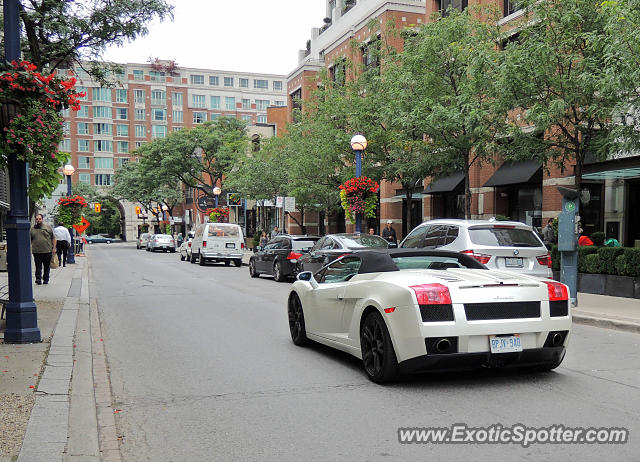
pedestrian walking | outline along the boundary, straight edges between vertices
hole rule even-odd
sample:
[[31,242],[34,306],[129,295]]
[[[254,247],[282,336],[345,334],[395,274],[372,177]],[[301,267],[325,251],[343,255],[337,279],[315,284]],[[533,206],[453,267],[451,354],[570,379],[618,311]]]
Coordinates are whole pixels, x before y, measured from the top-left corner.
[[182,233],[178,233],[176,241],[177,241],[177,247],[179,248],[182,244],[184,240]]
[[60,224],[53,229],[53,233],[56,241],[56,253],[58,258],[59,264],[66,268],[67,261],[68,255],[68,251],[71,246],[71,236],[67,228],[66,228]]
[[386,226],[382,233],[382,237],[388,241],[393,243],[397,243],[397,240],[396,233],[392,226],[392,220],[388,220],[386,224]]
[[43,214],[37,214],[35,218],[36,223],[31,229],[30,234],[31,246],[35,264],[35,274],[36,284],[48,284],[50,275],[50,266],[53,250],[56,246],[56,240],[53,231],[50,226],[43,222]]

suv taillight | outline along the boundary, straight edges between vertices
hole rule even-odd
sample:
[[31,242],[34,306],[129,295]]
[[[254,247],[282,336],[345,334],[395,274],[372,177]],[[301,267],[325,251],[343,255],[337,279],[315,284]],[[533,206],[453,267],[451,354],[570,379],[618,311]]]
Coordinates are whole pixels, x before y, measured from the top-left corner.
[[426,284],[411,286],[410,287],[415,293],[419,305],[449,305],[452,303],[448,287],[441,284],[436,283],[432,284]]
[[287,260],[295,260],[299,259],[302,255],[302,253],[292,251],[286,256]]
[[547,266],[549,268],[553,267],[552,266],[552,262],[551,258],[549,254],[538,256],[536,258],[539,264],[543,266]]
[[241,244],[241,249],[244,249],[245,247],[245,245],[243,241]]
[[202,245],[202,247],[207,247],[207,241],[205,240],[203,240]]
[[542,281],[547,285],[548,289],[549,301],[555,301],[568,300],[568,292],[567,288],[564,284],[554,281]]
[[490,261],[491,257],[491,255],[482,254],[476,253],[472,250],[464,250],[466,251],[461,251],[460,253],[468,255],[472,257],[482,264],[486,264]]

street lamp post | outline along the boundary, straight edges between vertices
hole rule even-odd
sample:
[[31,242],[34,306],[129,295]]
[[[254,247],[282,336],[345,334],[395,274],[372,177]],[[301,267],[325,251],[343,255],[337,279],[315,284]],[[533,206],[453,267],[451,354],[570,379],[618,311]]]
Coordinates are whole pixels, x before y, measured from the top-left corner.
[[[41,334],[37,324],[37,309],[33,296],[30,243],[30,225],[27,187],[28,183],[27,178],[28,169],[25,161],[19,160],[15,154],[10,154],[8,160],[8,165],[11,207],[7,217],[6,226],[9,297],[9,301],[6,305],[6,327],[4,335],[4,343],[29,343],[41,341]],[[18,0],[3,0],[5,62],[20,61],[20,32],[19,11],[20,5]]]
[[[72,183],[71,179],[73,174],[75,170],[71,164],[66,164],[63,169],[63,172],[67,179],[67,196],[71,197],[72,193]],[[67,264],[75,264],[75,244],[74,231],[73,227],[69,227],[69,233],[71,237],[71,244],[70,248],[67,253]]]
[[[362,177],[362,155],[367,146],[367,141],[365,137],[361,134],[357,134],[352,137],[351,142],[351,146],[355,154],[356,170],[356,177]],[[361,225],[362,213],[356,213],[355,222],[355,232],[360,234],[361,230]]]
[[217,209],[219,202],[219,197],[222,191],[220,187],[217,186],[213,188],[213,193],[215,196],[215,206]]

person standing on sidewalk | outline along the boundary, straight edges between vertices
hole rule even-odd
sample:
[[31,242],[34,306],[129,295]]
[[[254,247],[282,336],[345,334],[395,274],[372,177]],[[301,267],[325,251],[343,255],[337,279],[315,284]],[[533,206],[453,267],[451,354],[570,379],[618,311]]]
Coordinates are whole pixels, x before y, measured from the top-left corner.
[[53,229],[53,233],[56,241],[56,251],[60,266],[66,267],[68,249],[70,248],[71,244],[71,237],[68,229],[60,224]]
[[392,220],[388,220],[385,228],[382,233],[382,237],[388,241],[388,242],[397,243],[397,240],[396,233],[392,226]]
[[[43,214],[37,214],[35,218],[36,223],[31,229],[30,233],[31,245],[35,263],[35,272],[36,284],[48,284],[50,273],[50,266],[53,249],[56,248],[56,240],[53,231],[49,225],[43,223]],[[44,266],[44,275],[43,273]]]

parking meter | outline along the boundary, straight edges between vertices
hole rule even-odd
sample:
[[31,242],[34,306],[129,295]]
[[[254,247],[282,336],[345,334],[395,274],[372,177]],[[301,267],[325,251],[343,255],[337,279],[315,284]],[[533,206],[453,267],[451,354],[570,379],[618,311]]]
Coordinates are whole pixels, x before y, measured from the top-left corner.
[[558,247],[561,257],[561,276],[560,281],[569,287],[570,299],[573,306],[577,306],[578,253],[578,238],[581,231],[580,227],[579,204],[579,194],[577,190],[563,187],[558,187],[559,192],[562,194],[562,210],[558,218]]

